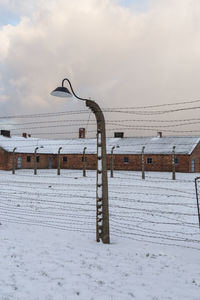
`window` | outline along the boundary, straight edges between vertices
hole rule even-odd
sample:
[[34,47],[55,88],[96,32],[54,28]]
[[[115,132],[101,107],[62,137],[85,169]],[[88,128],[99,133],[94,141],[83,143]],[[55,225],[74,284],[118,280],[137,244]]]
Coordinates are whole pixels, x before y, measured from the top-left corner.
[[63,162],[67,162],[67,157],[63,157]]
[[27,162],[31,162],[31,156],[27,156]]
[[177,156],[174,160],[175,164],[178,164],[179,162]]
[[147,164],[152,164],[153,162],[152,158],[150,157],[148,157],[147,160]]
[[129,157],[124,157],[124,163],[129,163]]
[[195,161],[196,160],[192,159],[191,164],[191,171],[194,172],[195,172]]
[[36,158],[37,163],[38,162],[40,161],[40,157],[38,155]]
[[114,137],[117,138],[123,138],[124,136],[124,132],[114,132]]

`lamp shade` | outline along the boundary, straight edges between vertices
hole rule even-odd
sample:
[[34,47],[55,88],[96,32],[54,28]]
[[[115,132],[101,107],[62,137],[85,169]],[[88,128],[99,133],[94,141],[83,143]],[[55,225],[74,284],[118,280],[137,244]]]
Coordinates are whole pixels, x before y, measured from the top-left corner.
[[69,98],[67,97],[72,97],[72,96],[69,90],[65,87],[58,87],[50,93],[51,95],[64,98],[66,97]]

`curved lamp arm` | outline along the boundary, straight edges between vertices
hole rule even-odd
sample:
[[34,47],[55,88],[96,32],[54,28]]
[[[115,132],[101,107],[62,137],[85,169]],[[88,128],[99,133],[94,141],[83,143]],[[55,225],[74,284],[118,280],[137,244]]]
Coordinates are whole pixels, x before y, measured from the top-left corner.
[[69,79],[68,78],[64,78],[62,81],[62,87],[64,87],[64,82],[67,81],[69,83],[70,87],[71,90],[73,95],[78,99],[84,101],[86,101],[90,99],[82,98],[76,95],[74,91],[71,83]]
[[113,146],[111,150],[111,153],[112,155],[115,148],[115,146]]
[[36,153],[39,148],[40,147],[36,147],[35,150],[35,155]]
[[59,147],[58,152],[59,155],[60,153],[60,152],[62,149],[62,147]]

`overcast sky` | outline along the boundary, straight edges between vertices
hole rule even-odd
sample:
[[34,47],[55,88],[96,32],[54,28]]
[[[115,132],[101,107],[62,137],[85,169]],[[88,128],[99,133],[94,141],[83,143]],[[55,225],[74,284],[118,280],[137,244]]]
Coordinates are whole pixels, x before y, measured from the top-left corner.
[[47,112],[82,109],[84,104],[74,101],[60,101],[49,95],[50,91],[60,84],[62,79],[66,76],[70,79],[77,94],[83,97],[90,97],[97,100],[101,107],[122,107],[168,103],[199,99],[200,95],[199,73],[200,65],[200,0],[194,0],[33,0],[0,0],[0,98],[1,116],[12,114]]

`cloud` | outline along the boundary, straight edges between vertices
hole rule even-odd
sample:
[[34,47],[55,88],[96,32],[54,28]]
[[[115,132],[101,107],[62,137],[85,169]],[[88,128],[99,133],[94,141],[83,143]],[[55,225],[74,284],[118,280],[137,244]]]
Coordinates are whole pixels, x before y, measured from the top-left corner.
[[[148,10],[138,11],[121,6],[117,0],[57,0],[17,1],[3,0],[4,6],[8,5],[20,15],[20,23],[16,26],[7,25],[0,29],[0,65],[1,71],[0,92],[1,114],[38,112],[42,112],[68,109],[65,102],[56,102],[48,93],[67,76],[71,79],[75,90],[80,96],[95,98],[102,107],[115,107],[145,105],[194,99],[200,96],[199,78],[200,48],[200,0],[148,0]],[[82,108],[82,104],[70,100],[69,109]]]

